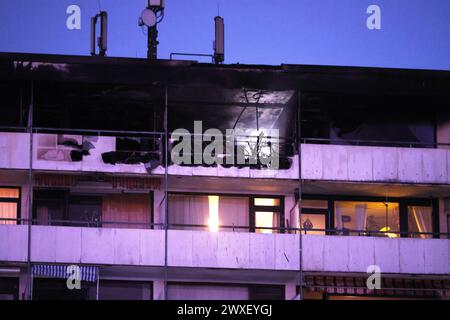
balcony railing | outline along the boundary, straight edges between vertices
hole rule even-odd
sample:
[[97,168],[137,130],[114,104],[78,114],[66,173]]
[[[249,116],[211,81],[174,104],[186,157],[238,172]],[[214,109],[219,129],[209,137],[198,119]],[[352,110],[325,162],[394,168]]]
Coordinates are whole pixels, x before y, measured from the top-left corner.
[[[365,273],[369,265],[379,265],[383,273],[430,274],[443,274],[448,275],[450,271],[449,240],[437,239],[424,239],[371,237],[303,235],[286,233],[268,234],[241,232],[210,232],[206,231],[145,229],[135,230],[119,228],[93,228],[60,226],[0,225],[0,261],[25,262],[29,259],[33,263],[75,263],[105,265],[159,266],[180,267],[299,271],[299,267],[306,271],[333,272],[354,272]],[[299,232],[304,230],[293,228],[280,228],[279,231]],[[30,257],[26,247],[30,238]],[[302,263],[300,259],[300,247],[302,251]]]
[[450,143],[430,142],[406,141],[399,141],[393,140],[389,141],[385,140],[358,139],[341,139],[319,138],[313,138],[303,137],[299,140],[304,144],[320,144],[341,145],[364,146],[394,147],[415,148],[450,148]]
[[[240,225],[217,225],[217,231],[210,231],[211,226],[207,224],[190,224],[170,223],[166,225],[168,230],[175,230],[179,229],[195,231],[207,231],[212,233],[221,232],[236,232],[257,233],[260,231],[268,231],[273,234],[300,234],[312,236],[312,232],[321,232],[325,235],[330,236],[347,236],[370,237],[401,238],[399,237],[410,238],[433,238],[450,239],[450,232],[425,232],[403,231],[391,231],[347,229],[331,228],[306,228],[284,227],[271,227]],[[0,224],[8,224],[27,225],[30,220],[32,225],[47,226],[87,227],[92,228],[101,228],[154,229],[162,230],[165,229],[165,223],[159,223],[134,222],[124,221],[101,221],[62,220],[60,219],[48,220],[46,224],[40,223],[38,219],[16,218],[0,218]]]
[[[17,167],[25,167],[28,163],[30,144],[33,144],[33,169],[50,169],[54,168],[70,170],[103,170],[116,172],[110,167],[104,165],[138,165],[142,163],[145,167],[145,171],[136,167],[137,173],[151,173],[160,174],[164,173],[165,161],[165,132],[137,131],[123,131],[84,129],[52,128],[36,127],[32,129],[33,135],[32,141],[26,127],[0,127],[0,134],[4,133],[9,134],[19,133],[23,135],[19,140],[11,143],[16,147],[20,147],[23,164]],[[223,146],[224,154],[214,155],[220,160],[224,160],[222,166],[224,170],[230,167],[257,169],[264,169],[268,166],[260,159],[272,156],[277,158],[277,169],[286,170],[293,166],[291,158],[294,154],[294,138],[256,135],[234,135],[233,147],[235,151],[233,156],[226,154],[226,140]],[[195,163],[194,159],[195,153],[183,154],[193,159],[190,163],[180,165],[184,167],[219,167],[216,163],[211,165],[202,160],[202,163]],[[168,165],[173,166],[174,162],[169,151],[168,156]],[[169,140],[168,150],[172,150],[175,145],[174,141]],[[238,146],[242,147],[244,162],[241,161]],[[130,167],[120,169],[125,172],[133,171]],[[225,162],[225,158],[233,160],[231,165]],[[203,142],[201,157],[205,146],[209,142]],[[202,139],[209,135],[201,134]],[[196,135],[192,133],[191,140]],[[131,147],[122,147],[127,144]],[[168,132],[169,137],[173,134]],[[10,163],[14,167],[15,163]],[[59,161],[60,165],[56,165]]]

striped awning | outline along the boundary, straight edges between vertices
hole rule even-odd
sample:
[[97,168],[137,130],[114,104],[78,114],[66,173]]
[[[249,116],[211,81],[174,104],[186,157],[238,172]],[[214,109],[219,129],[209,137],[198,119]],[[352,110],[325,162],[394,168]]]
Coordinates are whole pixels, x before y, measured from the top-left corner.
[[[66,279],[73,274],[73,271],[69,270],[70,265],[58,265],[40,264],[38,265],[33,265],[32,268],[33,276],[39,276],[53,278],[61,278]],[[98,267],[94,266],[76,266],[80,268],[80,275],[81,281],[95,282],[98,278]]]
[[446,297],[450,296],[450,279],[408,278],[395,278],[381,277],[381,289],[368,289],[366,283],[366,277],[361,276],[357,277],[343,276],[307,275],[305,277],[305,285],[308,290],[313,291],[336,295],[367,296],[391,296],[414,297]]

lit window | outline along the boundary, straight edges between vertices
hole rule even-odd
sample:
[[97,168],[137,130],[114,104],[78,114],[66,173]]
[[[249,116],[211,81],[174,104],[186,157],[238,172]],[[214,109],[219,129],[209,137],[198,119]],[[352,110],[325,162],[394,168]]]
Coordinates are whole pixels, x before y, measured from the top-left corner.
[[208,222],[209,230],[213,232],[217,232],[219,228],[219,196],[208,196],[209,206],[209,218]]
[[302,217],[302,227],[305,231],[304,230],[304,234],[311,235],[325,235],[326,222],[326,218],[325,214],[304,214],[303,212]]
[[279,206],[280,204],[280,199],[274,198],[257,198],[253,199],[255,200],[254,204],[257,206]]
[[280,198],[254,198],[254,202],[255,210],[254,214],[255,216],[255,231],[258,233],[278,233],[279,231],[281,219],[280,208],[281,201]]
[[399,225],[399,203],[370,202],[350,201],[337,201],[335,204],[335,225],[336,229],[341,231],[345,235],[365,235],[368,233],[373,232],[371,235],[377,236],[398,237]]
[[[422,206],[408,206],[408,232],[425,233],[430,233],[433,231],[432,226],[432,207]],[[432,238],[432,234],[414,234],[410,237]]]
[[0,224],[16,224],[17,222],[9,219],[17,219],[18,208],[19,202],[19,188],[6,188],[0,187]]

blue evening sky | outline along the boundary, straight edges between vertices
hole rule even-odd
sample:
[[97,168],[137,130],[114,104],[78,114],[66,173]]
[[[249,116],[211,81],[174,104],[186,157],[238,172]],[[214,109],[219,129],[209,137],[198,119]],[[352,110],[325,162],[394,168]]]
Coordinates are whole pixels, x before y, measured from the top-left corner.
[[[450,0],[235,0],[166,0],[165,20],[159,25],[159,58],[168,58],[171,52],[211,53],[214,30],[213,19],[217,12],[220,1],[220,14],[225,18],[226,38],[226,63],[270,64],[275,65],[285,63],[302,64],[368,66],[450,70]],[[0,0],[0,51],[89,55],[89,19],[101,9],[109,13],[109,56],[146,57],[146,36],[141,28],[137,26],[138,17],[147,0]],[[366,26],[366,8],[373,3],[381,7],[382,30],[369,30]],[[67,30],[66,25],[66,9],[71,3],[81,7],[81,30]]]

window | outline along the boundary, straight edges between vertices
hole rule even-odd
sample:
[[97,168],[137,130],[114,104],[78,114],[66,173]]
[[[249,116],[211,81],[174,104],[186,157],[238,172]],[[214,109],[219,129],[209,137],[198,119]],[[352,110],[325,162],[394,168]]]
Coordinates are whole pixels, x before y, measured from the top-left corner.
[[285,300],[285,287],[283,286],[271,285],[251,285],[249,288],[249,300]]
[[244,286],[235,285],[199,284],[173,284],[168,284],[168,299],[171,300],[249,300],[249,295],[248,288]]
[[34,207],[33,218],[37,220],[37,225],[58,225],[58,220],[60,224],[65,219],[66,203],[67,194],[65,190],[36,190],[34,193]]
[[98,299],[101,300],[152,300],[152,284],[148,282],[128,281],[106,280],[100,280],[99,286]]
[[245,227],[249,227],[249,201],[248,197],[237,196],[195,195],[169,194],[169,221],[172,229],[206,230],[215,231],[228,231],[245,232],[249,231]]
[[[335,228],[340,231],[342,235],[366,235],[373,231],[374,233],[370,235],[380,236],[384,235],[376,232],[385,232],[384,236],[393,237],[391,238],[398,237],[398,233],[394,233],[400,231],[399,212],[399,203],[350,201],[335,201]],[[367,229],[368,233],[365,232]]]
[[302,217],[301,225],[304,230],[304,233],[310,235],[324,235],[326,234],[325,230],[327,229],[328,205],[328,201],[324,200],[302,200]]
[[72,194],[67,190],[62,189],[58,190],[35,190],[34,197],[34,217],[39,225],[56,225],[90,227],[123,228],[130,228],[137,229],[144,228],[149,228],[151,224],[152,206],[152,199],[151,194],[145,193],[116,193],[92,196],[79,194]]
[[66,279],[38,278],[33,278],[33,300],[119,300],[152,300],[152,282],[111,280],[100,280],[98,290],[96,282],[89,282],[81,281],[81,290],[70,290],[67,288]]
[[168,288],[168,296],[169,300],[285,300],[285,290],[284,286],[268,285],[252,285],[230,284],[202,284],[174,283],[169,283]]
[[[435,121],[435,115],[438,107],[433,106],[424,98],[401,96],[373,95],[358,95],[314,93],[304,93],[302,97],[301,133],[303,138],[309,138],[314,143],[351,144],[403,146],[408,143],[412,143],[416,146],[425,147],[434,147],[436,126]],[[417,112],[409,112],[409,107],[427,105],[429,108],[416,108]]]
[[278,233],[281,231],[271,228],[281,228],[281,216],[282,216],[280,208],[281,200],[280,198],[254,198],[254,221],[255,231],[258,233]]
[[18,299],[19,291],[19,280],[18,278],[8,277],[0,277],[0,300],[16,300]]
[[20,198],[20,188],[0,187],[0,224],[17,224],[17,220],[13,220],[19,218]]
[[[432,233],[433,231],[432,207],[426,206],[408,206],[408,232],[427,233]],[[428,238],[433,238],[432,234],[413,234],[409,237]]]
[[67,220],[74,221],[74,225],[85,226],[100,226],[101,216],[102,202],[102,198],[97,196],[75,195],[71,195],[69,199],[68,212]]
[[[438,237],[434,232],[438,232],[437,216],[439,212],[437,199],[403,198],[363,197],[336,195],[325,196],[315,195],[305,195],[301,205],[302,209],[301,225],[305,234],[331,234],[361,236],[381,236],[393,238],[400,237],[414,237],[427,238]],[[329,232],[318,231],[313,229],[325,229]]]
[[262,233],[271,233],[280,232],[272,228],[279,228],[284,226],[283,219],[283,201],[282,197],[255,197],[228,195],[203,195],[169,194],[169,223],[173,229],[203,230],[216,231],[245,232],[251,231]]
[[82,281],[81,284],[81,288],[76,290],[69,290],[67,287],[66,279],[33,278],[33,300],[96,300],[96,294],[95,289],[90,288],[94,286],[90,283]]

